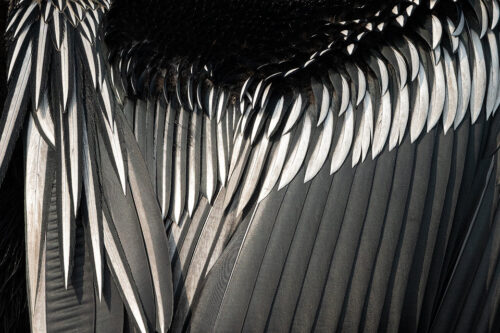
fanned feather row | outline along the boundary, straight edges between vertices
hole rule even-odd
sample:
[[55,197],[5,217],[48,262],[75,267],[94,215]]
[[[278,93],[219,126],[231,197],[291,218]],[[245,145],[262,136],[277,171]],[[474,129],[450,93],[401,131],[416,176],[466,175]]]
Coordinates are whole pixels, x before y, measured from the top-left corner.
[[[281,189],[291,182],[301,169],[305,168],[305,183],[314,178],[325,163],[330,162],[330,173],[335,173],[349,159],[353,167],[362,162],[370,155],[375,160],[384,149],[393,150],[408,134],[413,142],[439,125],[445,133],[458,127],[468,115],[474,124],[483,111],[487,119],[494,115],[500,103],[498,40],[498,2],[494,1],[458,2],[456,15],[447,16],[448,6],[442,6],[436,1],[430,2],[422,23],[411,22],[417,33],[407,33],[402,28],[400,36],[391,36],[363,54],[355,54],[341,64],[318,54],[303,66],[309,72],[300,80],[310,80],[310,85],[306,88],[298,86],[291,73],[284,77],[278,72],[264,76],[258,72],[244,81],[239,91],[233,91],[224,86],[217,86],[207,66],[198,77],[191,71],[185,76],[180,66],[173,82],[167,77],[159,98],[146,94],[135,102],[131,97],[123,107],[130,125],[134,127],[137,141],[152,173],[164,217],[180,224],[183,214],[192,215],[198,201],[198,191],[211,202],[218,188],[227,187],[225,209],[238,199],[237,213],[241,212],[255,194],[261,201],[276,186]],[[134,59],[132,50],[114,64],[113,72],[122,73],[120,86],[115,86],[115,95],[123,95],[125,86],[142,95],[140,86],[144,84],[125,74],[133,69]],[[395,9],[395,16],[406,16],[394,24],[405,27],[409,16],[399,7]],[[164,150],[150,149],[149,141],[163,139],[163,143],[155,143],[154,147],[164,146]],[[319,138],[311,138],[312,125],[322,130]],[[166,106],[168,117],[163,109],[145,107],[151,103]],[[409,12],[424,4],[414,1]],[[149,140],[148,134],[163,132]],[[273,167],[263,172],[266,162]],[[248,143],[253,148],[244,150]],[[382,25],[379,32],[387,28]],[[201,156],[200,165],[197,156]]]
[[[149,332],[151,325],[157,332],[167,332],[172,317],[171,278],[168,262],[168,247],[158,207],[141,201],[138,192],[153,191],[144,185],[145,174],[137,164],[137,155],[130,157],[136,143],[124,145],[125,128],[115,117],[116,97],[109,83],[111,79],[107,66],[101,21],[111,5],[108,0],[46,1],[34,1],[22,0],[14,4],[6,33],[10,50],[8,62],[8,94],[0,123],[0,179],[4,175],[13,147],[22,128],[26,122],[25,177],[25,196],[28,296],[32,327],[37,331],[45,331],[48,326],[45,293],[46,269],[45,246],[48,212],[52,207],[52,189],[56,188],[60,268],[65,290],[71,287],[74,262],[77,220],[82,220],[89,241],[97,296],[101,300],[104,286],[103,279],[105,264],[109,267],[135,325],[142,332]],[[136,270],[123,248],[131,245],[123,245],[116,232],[122,228],[105,207],[115,199],[103,193],[103,182],[108,180],[98,157],[103,153],[110,157],[112,168],[106,171],[116,175],[121,197],[133,195],[135,200],[126,201],[137,214],[134,220],[136,230],[143,233],[145,244],[132,244],[147,249],[147,262],[137,263],[149,267],[149,271]],[[143,295],[140,287],[136,285],[137,274],[144,274],[154,282],[154,296]],[[145,315],[143,299],[155,298],[156,313]]]

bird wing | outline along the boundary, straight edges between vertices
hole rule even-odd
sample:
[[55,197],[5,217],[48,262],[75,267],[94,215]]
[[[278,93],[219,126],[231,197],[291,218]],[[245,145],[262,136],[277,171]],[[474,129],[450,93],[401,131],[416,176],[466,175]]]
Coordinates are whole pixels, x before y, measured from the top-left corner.
[[28,293],[31,323],[33,331],[77,330],[104,331],[128,321],[141,332],[147,332],[152,328],[159,332],[167,332],[172,316],[172,287],[171,272],[168,266],[169,252],[160,212],[146,169],[135,140],[117,113],[104,53],[102,20],[110,5],[108,1],[25,1],[15,1],[10,12],[6,34],[9,48],[7,74],[8,94],[1,120],[0,156],[0,179],[4,174],[19,133],[25,139],[25,215]]

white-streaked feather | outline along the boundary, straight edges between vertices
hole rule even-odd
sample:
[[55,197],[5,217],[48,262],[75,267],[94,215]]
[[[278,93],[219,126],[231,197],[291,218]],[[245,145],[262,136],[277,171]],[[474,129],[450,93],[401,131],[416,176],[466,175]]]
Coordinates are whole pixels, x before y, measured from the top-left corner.
[[357,66],[356,65],[358,76],[358,88],[356,106],[360,105],[360,104],[364,99],[366,92],[366,84],[367,84],[365,75],[363,71]]
[[320,170],[324,164],[329,154],[332,141],[334,126],[334,119],[333,112],[330,108],[327,115],[322,129],[318,141],[315,146],[306,169],[305,177],[304,182],[307,182],[313,178]]
[[434,68],[434,73],[431,91],[430,107],[427,119],[427,132],[434,128],[434,127],[439,121],[441,117],[445,103],[446,89],[445,75],[444,74],[442,61],[436,64],[433,60],[432,64]]
[[298,94],[291,109],[290,113],[288,116],[284,129],[284,133],[288,133],[290,131],[297,121],[301,113],[303,103],[301,94]]
[[405,85],[397,94],[396,98],[396,102],[391,131],[389,141],[389,151],[395,148],[397,144],[401,143],[405,133],[410,111],[408,85]]
[[420,61],[418,51],[413,43],[409,38],[405,37],[404,38],[407,43],[410,53],[410,58],[411,62],[410,66],[411,70],[411,81],[414,81],[417,77],[420,70]]
[[429,91],[427,78],[424,67],[420,64],[417,80],[418,81],[413,84],[417,84],[415,104],[413,108],[412,118],[411,116],[410,135],[412,144],[419,136],[424,128],[426,122],[429,105]]
[[495,34],[492,30],[487,32],[487,38],[489,43],[490,55],[489,82],[487,91],[486,106],[486,114],[488,120],[493,111],[497,97],[498,88],[499,84],[499,62],[498,45]]
[[47,91],[46,91],[42,99],[38,109],[33,114],[33,115],[37,122],[43,135],[44,135],[52,146],[55,147],[55,129],[53,120],[50,111],[50,107],[49,105]]
[[347,110],[350,100],[350,94],[349,85],[344,75],[340,74],[342,86],[341,99],[341,104],[339,112],[339,115],[341,115]]
[[471,123],[474,124],[479,116],[480,112],[482,108],[484,99],[486,92],[487,83],[486,66],[483,49],[480,38],[476,32],[472,28],[470,31],[470,36],[474,58],[472,78],[472,91],[470,101]]
[[27,129],[25,169],[25,210],[26,232],[26,252],[28,283],[28,289],[30,312],[33,316],[35,312],[36,298],[39,283],[41,254],[44,246],[43,224],[44,210],[44,197],[46,186],[52,187],[52,184],[47,184],[47,177],[48,146],[39,133],[32,116],[30,116]]
[[[37,2],[33,1],[31,5],[27,8],[19,22],[17,23],[17,27],[14,32],[13,37],[14,39],[17,38],[21,28],[23,27],[26,21],[35,8],[38,4]],[[11,28],[11,24],[15,22],[16,17],[13,17],[13,18],[10,23],[6,30],[7,31]]]
[[[11,74],[15,64],[19,58],[19,53],[21,48],[25,41],[27,34],[27,32],[30,30],[27,28],[23,30],[18,39],[16,40],[14,48],[9,65],[8,71],[7,74],[7,80],[10,81]],[[30,44],[29,48],[31,51],[31,42],[29,42]]]
[[0,137],[0,161],[4,161],[8,146],[9,141],[12,140],[12,135],[16,121],[19,115],[20,109],[26,90],[28,81],[30,77],[31,67],[31,42],[29,42],[27,50],[22,63],[20,72],[13,88],[16,93],[10,101],[9,105],[5,105],[6,119],[4,127]]
[[444,133],[446,134],[453,124],[456,115],[458,104],[458,85],[457,78],[454,66],[453,61],[446,48],[443,48],[443,59],[445,67],[446,77],[446,96],[444,108],[443,113],[443,125]]
[[116,282],[122,291],[125,300],[129,306],[131,314],[135,321],[140,332],[144,333],[148,333],[146,319],[143,314],[141,306],[140,300],[133,290],[133,281],[131,281],[126,271],[125,265],[123,262],[115,240],[111,232],[110,227],[105,214],[102,214],[103,218],[103,239],[106,252],[109,259],[108,263],[116,276]]
[[280,136],[278,147],[272,156],[268,171],[264,179],[260,193],[257,201],[260,202],[270,193],[276,184],[282,172],[288,150],[291,136],[290,132]]
[[113,155],[113,159],[116,167],[117,167],[118,174],[122,188],[123,194],[126,195],[126,179],[125,166],[122,152],[121,147],[120,139],[118,135],[118,131],[116,129],[116,124],[117,123],[113,122],[113,128],[111,128],[108,122],[104,121],[107,136],[110,143]]
[[266,134],[268,138],[272,136],[274,134],[281,122],[282,117],[284,109],[284,96],[282,96],[276,105],[271,116],[271,118],[269,122],[269,126]]
[[[46,280],[45,276],[46,256],[46,247],[42,245],[42,252],[40,266],[40,278],[38,282],[38,290],[37,288],[34,310],[31,314],[31,321],[32,327],[36,327],[37,333],[47,333],[46,320]],[[43,242],[45,245],[45,236]]]
[[[71,237],[72,221],[71,189],[68,181],[69,179],[67,165],[68,157],[66,154],[66,145],[64,131],[64,127],[61,123],[59,127],[60,145],[59,149],[60,151],[59,157],[60,169],[60,173],[57,181],[60,182],[61,190],[60,196],[61,208],[60,212],[61,216],[59,215],[61,232],[63,264],[64,280],[65,288],[68,288],[70,273],[71,253],[72,241]],[[59,117],[62,121],[64,118],[63,111],[59,110]]]
[[93,256],[92,256],[94,264],[94,269],[97,282],[97,290],[99,299],[101,299],[102,293],[102,275],[103,277],[102,269],[103,265],[101,247],[101,233],[99,225],[99,217],[101,213],[98,209],[96,198],[96,190],[94,186],[95,182],[94,177],[94,171],[92,167],[86,124],[83,122],[82,134],[83,136],[83,178],[85,190],[86,202],[86,208],[88,215],[88,220],[89,226],[91,247]]
[[441,40],[442,34],[442,26],[440,21],[439,18],[434,15],[431,15],[432,27],[432,46],[433,50],[437,48],[439,45]]
[[69,63],[69,56],[68,33],[65,31],[63,31],[63,35],[62,43],[60,49],[61,76],[62,91],[63,97],[63,110],[66,110],[69,94]]
[[38,109],[41,93],[41,86],[43,71],[44,66],[46,66],[45,61],[45,54],[47,37],[48,25],[47,23],[40,19],[40,23],[38,40],[37,51],[36,69],[35,78],[35,109]]
[[92,49],[92,46],[88,40],[84,38],[81,39],[85,54],[85,58],[88,64],[88,68],[90,72],[94,89],[97,89],[97,77],[95,60],[94,55],[95,50]]
[[458,103],[456,116],[454,122],[454,127],[455,129],[460,125],[466,114],[469,104],[471,92],[471,79],[469,59],[466,48],[461,40],[458,48],[458,74],[457,78],[458,88]]
[[79,117],[78,112],[77,103],[76,90],[74,88],[68,109],[69,147],[71,186],[73,197],[73,204],[74,214],[76,217],[79,207],[81,177],[80,172],[80,148],[79,141],[80,133],[78,117]]
[[340,136],[334,150],[332,157],[332,161],[330,170],[330,174],[332,174],[339,170],[342,165],[346,159],[349,153],[353,139],[354,131],[354,122],[353,109],[350,103],[345,113]]
[[286,162],[279,183],[278,190],[289,184],[297,174],[301,167],[303,163],[306,156],[311,135],[312,122],[311,117],[308,112],[306,112],[303,119],[303,126],[299,129],[301,130],[299,139],[293,148],[291,152],[289,157]]
[[330,106],[331,97],[327,86],[323,84],[322,87],[323,87],[322,92],[322,99],[321,103],[320,112],[318,119],[317,125],[315,126],[320,126],[323,122],[327,116]]
[[391,103],[391,95],[389,90],[386,90],[385,94],[382,96],[377,119],[376,121],[373,140],[372,149],[372,157],[373,159],[379,155],[382,151],[385,145],[388,136],[390,131],[391,123],[391,112],[392,108]]

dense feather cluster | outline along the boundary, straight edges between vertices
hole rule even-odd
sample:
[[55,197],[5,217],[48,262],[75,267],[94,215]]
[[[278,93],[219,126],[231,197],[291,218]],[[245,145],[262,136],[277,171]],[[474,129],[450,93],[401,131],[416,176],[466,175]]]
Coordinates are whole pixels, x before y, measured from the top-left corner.
[[[9,48],[5,110],[0,121],[0,180],[4,175],[21,129],[25,140],[25,213],[28,301],[32,325],[41,331],[78,329],[82,321],[112,326],[112,319],[142,331],[168,332],[173,317],[173,331],[185,329],[196,302],[208,302],[199,293],[211,269],[231,260],[230,281],[241,251],[237,249],[235,258],[224,258],[223,249],[229,242],[243,245],[254,222],[258,225],[268,201],[278,200],[290,187],[310,185],[350,167],[373,166],[383,151],[396,152],[404,142],[419,144],[427,132],[447,134],[469,121],[473,124],[493,118],[500,104],[498,23],[500,18],[499,0],[443,1],[393,0],[382,3],[375,1],[202,1],[105,1],[40,1],[20,0],[13,7],[7,29]],[[229,307],[236,299],[226,298],[227,289],[217,302]],[[225,317],[220,307],[214,320]],[[490,165],[486,183],[490,183],[492,169]]]

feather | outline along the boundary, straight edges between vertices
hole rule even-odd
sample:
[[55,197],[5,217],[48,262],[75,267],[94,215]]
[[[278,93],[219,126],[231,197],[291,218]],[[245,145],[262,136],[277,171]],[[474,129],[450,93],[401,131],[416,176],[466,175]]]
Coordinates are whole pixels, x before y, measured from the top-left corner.
[[489,77],[489,82],[487,91],[486,108],[486,116],[488,120],[493,111],[497,97],[497,93],[499,88],[499,60],[497,39],[496,38],[495,33],[490,30],[487,34],[487,38],[489,43],[490,54]]
[[73,89],[71,98],[67,113],[69,143],[70,175],[74,214],[74,216],[77,216],[80,204],[81,186],[81,162],[80,164],[81,156],[81,125],[80,119],[81,115],[78,109],[77,102],[76,89]]
[[292,181],[299,171],[303,163],[306,156],[311,135],[312,126],[311,122],[313,122],[309,113],[312,109],[310,107],[306,113],[305,113],[302,126],[300,129],[300,136],[297,143],[293,147],[286,162],[281,175],[278,190],[282,189],[283,187],[287,185]]
[[302,94],[298,93],[295,98],[293,105],[287,118],[283,132],[287,133],[293,128],[300,116],[304,108],[302,98]]
[[386,142],[390,131],[391,123],[391,97],[390,90],[386,90],[385,94],[381,97],[381,103],[379,107],[378,116],[375,125],[372,148],[372,157],[373,159],[381,153]]
[[217,143],[218,149],[217,147],[218,174],[219,180],[223,186],[226,184],[228,176],[228,168],[229,160],[228,143],[226,134],[227,130],[226,122],[220,122],[217,127]]
[[315,146],[306,169],[305,177],[304,182],[310,181],[319,172],[326,160],[329,154],[332,141],[334,126],[334,119],[333,112],[330,110],[327,115],[321,131],[320,137],[318,141]]
[[[26,39],[29,29],[25,29],[20,35],[16,41],[10,59],[7,75],[7,81],[10,82],[12,72],[15,66],[21,59],[25,60],[28,54],[31,53],[31,41]],[[29,49],[24,52],[20,52],[22,48],[24,50],[25,47]],[[24,59],[19,56],[20,54],[25,54]],[[30,59],[30,65],[31,63],[31,57]],[[21,68],[24,68],[23,64]]]
[[418,81],[413,83],[415,94],[415,100],[412,113],[410,129],[410,133],[411,141],[414,142],[420,135],[425,125],[427,117],[429,106],[429,94],[427,78],[424,67],[420,63],[419,73],[417,77]]
[[106,131],[107,137],[109,141],[113,155],[113,161],[117,170],[122,187],[123,194],[126,194],[126,176],[125,167],[120,140],[116,126],[116,122],[114,120],[111,128],[107,121],[103,121]]
[[445,67],[446,77],[446,89],[447,89],[445,102],[443,114],[443,125],[444,133],[446,134],[453,124],[456,115],[458,104],[458,85],[456,73],[455,69],[455,65],[448,52],[445,47],[443,49],[443,59]]
[[162,162],[160,170],[161,174],[161,181],[157,182],[160,184],[159,195],[158,195],[162,213],[162,218],[166,219],[170,206],[171,188],[172,172],[173,150],[174,135],[175,127],[174,125],[175,111],[170,103],[167,106],[166,113],[162,146],[161,154],[160,158]]
[[484,54],[480,38],[475,31],[471,29],[470,32],[470,37],[472,44],[473,55],[474,63],[473,61],[472,80],[472,91],[470,99],[470,103],[471,121],[473,125],[479,116],[480,112],[482,108],[484,98],[486,93],[487,79],[486,63],[485,62]]
[[86,206],[88,222],[88,226],[90,234],[90,240],[92,252],[92,257],[94,265],[94,272],[96,277],[98,298],[101,299],[102,295],[103,281],[103,262],[102,258],[103,254],[102,218],[99,198],[97,196],[97,190],[99,185],[97,179],[97,174],[93,160],[93,156],[91,156],[87,130],[85,121],[83,123],[82,133],[83,139],[83,178],[85,190]]
[[188,112],[181,107],[179,111],[179,124],[176,128],[176,134],[174,156],[173,192],[172,201],[172,218],[175,223],[180,223],[185,204],[186,194],[186,183],[187,177],[186,173],[187,159],[187,137],[188,119],[189,115]]
[[54,123],[52,118],[49,104],[48,99],[47,92],[45,92],[38,109],[32,113],[35,123],[39,129],[40,133],[47,143],[53,147],[55,147],[55,132]]
[[38,109],[42,95],[43,91],[41,91],[45,89],[43,82],[46,81],[46,70],[48,66],[46,62],[47,42],[46,44],[47,39],[48,25],[42,20],[40,20],[39,34],[38,38],[37,51],[36,67],[35,76],[35,101],[34,105],[35,109]]
[[342,165],[347,157],[349,153],[353,139],[354,131],[354,118],[352,106],[350,103],[345,114],[340,135],[340,136],[336,145],[333,152],[331,165],[330,170],[330,174],[332,174],[339,170]]
[[201,147],[201,135],[203,119],[202,113],[196,110],[191,113],[189,144],[188,177],[188,184],[187,207],[188,212],[191,218],[192,217],[199,197],[200,177],[201,173],[200,169]]
[[202,149],[202,192],[205,196],[211,203],[216,191],[217,183],[217,149],[216,126],[210,118],[204,117],[204,137]]
[[40,135],[37,128],[34,123],[34,119],[30,116],[26,135],[25,184],[25,212],[26,234],[26,253],[28,285],[27,286],[29,298],[30,312],[33,318],[36,312],[36,298],[40,284],[39,281],[42,277],[41,273],[42,253],[45,246],[44,241],[45,228],[44,218],[47,211],[47,188],[52,188],[49,163],[49,150],[47,145]]
[[8,161],[19,129],[24,119],[26,112],[25,105],[28,98],[26,93],[28,81],[30,77],[31,63],[31,42],[29,42],[19,73],[16,77],[15,82],[9,83],[8,89],[9,93],[5,101],[4,111],[0,119],[0,176],[0,180],[2,179],[6,171]]
[[408,87],[406,84],[402,89],[400,88],[399,93],[396,93],[396,105],[394,109],[394,114],[392,124],[391,132],[389,140],[389,151],[391,150],[403,141],[403,139],[408,121],[410,110],[410,99],[408,91]]
[[454,130],[460,125],[466,114],[469,104],[471,93],[471,80],[469,58],[467,54],[466,48],[461,40],[458,48],[458,73],[457,77],[458,91],[458,103],[456,116],[454,122]]
[[442,26],[440,20],[434,15],[431,16],[432,22],[432,49],[435,50],[439,45],[441,41],[442,35]]
[[281,122],[284,115],[285,108],[284,105],[284,96],[282,96],[274,108],[269,122],[269,126],[266,134],[269,139],[276,131]]
[[269,148],[269,141],[267,137],[263,137],[259,142],[255,148],[252,154],[242,185],[242,193],[238,203],[236,214],[239,216],[245,207],[246,207],[254,193],[259,183],[264,166],[266,161]]
[[[166,235],[162,221],[159,208],[148,175],[147,167],[144,161],[141,157],[140,151],[134,139],[131,131],[125,133],[125,138],[127,149],[128,173],[128,177],[135,207],[139,220],[149,263],[155,298],[157,319],[156,330],[162,333],[168,331],[172,315],[173,300],[172,289],[172,282],[171,271],[169,265],[169,254]],[[180,126],[184,128],[184,121],[183,117],[187,116],[187,111],[181,109],[180,122]],[[181,143],[185,156],[186,149],[186,145]],[[177,214],[176,205],[174,202],[174,214]],[[184,166],[187,164],[184,156]],[[187,131],[183,131],[185,136]]]
[[71,185],[69,182],[71,169],[67,167],[71,160],[68,154],[67,131],[65,128],[65,115],[60,107],[58,111],[56,145],[58,152],[58,172],[57,185],[58,217],[60,244],[60,257],[62,260],[62,267],[63,271],[65,288],[68,289],[69,282],[73,267],[73,261],[75,237],[74,212],[72,208]]
[[445,78],[442,61],[436,64],[433,60],[432,62],[433,68],[433,78],[431,91],[430,106],[428,115],[427,120],[427,132],[429,132],[438,122],[442,114],[446,96],[446,85]]
[[282,172],[286,157],[289,146],[291,135],[290,133],[286,133],[280,137],[276,150],[271,154],[271,160],[269,166],[269,170],[266,174],[262,183],[262,187],[257,201],[260,202],[266,197],[267,197],[272,190],[276,184]]
[[367,91],[364,98],[362,110],[361,121],[359,130],[358,130],[353,148],[352,166],[354,167],[361,160],[363,162],[368,152],[373,135],[373,107],[370,92]]
[[121,294],[125,304],[130,314],[137,326],[140,332],[144,333],[148,332],[147,327],[147,322],[137,291],[134,287],[134,282],[124,259],[123,249],[120,248],[120,244],[112,225],[108,221],[107,215],[103,213],[103,237],[107,258],[107,262],[113,275]]

